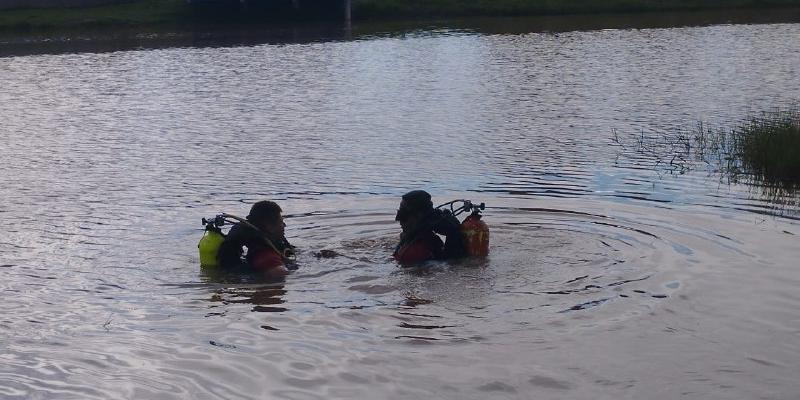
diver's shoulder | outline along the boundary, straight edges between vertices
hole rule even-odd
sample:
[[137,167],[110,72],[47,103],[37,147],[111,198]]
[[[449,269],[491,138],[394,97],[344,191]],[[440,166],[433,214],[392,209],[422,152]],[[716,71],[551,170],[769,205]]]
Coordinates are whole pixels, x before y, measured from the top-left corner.
[[247,238],[251,238],[260,236],[259,232],[251,226],[247,224],[239,223],[234,223],[230,229],[227,234],[227,237],[231,239]]

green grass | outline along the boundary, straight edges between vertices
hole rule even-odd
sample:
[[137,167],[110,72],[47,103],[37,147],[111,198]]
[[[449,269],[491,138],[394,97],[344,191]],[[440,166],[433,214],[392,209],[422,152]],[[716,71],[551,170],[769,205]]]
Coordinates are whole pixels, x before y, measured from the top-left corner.
[[800,111],[778,111],[751,118],[739,126],[731,130],[729,134],[733,145],[733,156],[740,160],[742,169],[759,180],[769,184],[796,186],[800,185]]
[[785,109],[763,113],[746,119],[730,130],[705,128],[701,123],[691,138],[682,132],[671,142],[679,144],[671,147],[684,160],[692,159],[716,166],[718,171],[723,172],[733,181],[739,181],[743,178],[750,183],[765,186],[776,186],[790,188],[800,187],[800,109]]
[[[97,27],[141,27],[167,25],[184,25],[198,22],[220,24],[255,23],[267,23],[284,20],[322,19],[341,20],[341,12],[329,10],[321,15],[319,11],[296,14],[289,9],[281,10],[289,1],[268,3],[269,10],[241,12],[226,10],[206,10],[205,14],[194,9],[184,0],[140,0],[133,3],[85,8],[36,9],[6,10],[0,11],[0,31],[35,31],[65,29],[70,30]],[[353,12],[356,19],[389,19],[425,17],[494,16],[521,15],[583,14],[600,13],[741,8],[800,7],[800,0],[353,0]]]
[[411,17],[424,16],[492,16],[578,14],[680,10],[693,10],[721,8],[759,8],[789,6],[800,6],[800,1],[796,0],[354,0],[354,14],[360,18],[379,18],[403,16]]
[[185,0],[144,0],[131,3],[107,6],[80,8],[34,9],[6,10],[0,11],[0,30],[13,31],[35,31],[53,29],[66,29],[100,27],[113,27],[146,26],[181,23],[192,13]]

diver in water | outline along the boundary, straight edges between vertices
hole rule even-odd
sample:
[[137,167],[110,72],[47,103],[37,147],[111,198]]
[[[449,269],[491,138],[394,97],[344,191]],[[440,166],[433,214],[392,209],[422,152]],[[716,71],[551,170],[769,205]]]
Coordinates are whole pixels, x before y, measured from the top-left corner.
[[[392,256],[401,264],[411,264],[431,260],[440,260],[458,258],[466,256],[467,252],[461,232],[461,226],[458,220],[452,213],[434,208],[430,194],[422,190],[415,190],[404,194],[394,221],[400,222],[402,231],[400,241]],[[446,239],[444,244],[438,234],[444,235]]]
[[243,220],[233,225],[220,246],[218,254],[219,264],[225,268],[237,268],[242,266],[243,247],[247,247],[246,262],[251,270],[263,271],[268,278],[280,278],[288,274],[291,266],[287,261],[294,255],[294,248],[286,239],[284,235],[285,224],[281,214],[282,210],[274,201],[259,201],[252,206],[248,216]]

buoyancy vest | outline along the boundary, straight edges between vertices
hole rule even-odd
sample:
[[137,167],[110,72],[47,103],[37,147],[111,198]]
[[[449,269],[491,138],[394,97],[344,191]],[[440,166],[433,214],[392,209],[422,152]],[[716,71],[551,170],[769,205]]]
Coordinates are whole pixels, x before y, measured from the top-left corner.
[[419,234],[408,243],[400,246],[396,249],[393,255],[396,261],[402,264],[412,264],[440,258],[444,245],[442,241],[436,234],[431,231],[427,231]]

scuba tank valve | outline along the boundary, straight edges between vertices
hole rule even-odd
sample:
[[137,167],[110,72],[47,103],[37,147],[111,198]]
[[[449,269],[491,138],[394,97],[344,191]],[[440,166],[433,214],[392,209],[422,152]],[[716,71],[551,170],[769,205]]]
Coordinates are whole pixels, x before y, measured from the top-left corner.
[[[461,231],[468,256],[473,257],[486,257],[489,252],[489,229],[487,224],[481,220],[481,211],[485,210],[485,203],[473,204],[470,200],[458,199],[441,205],[435,208],[440,209],[449,206],[449,210],[444,210],[455,216],[465,212],[472,212],[461,224]],[[455,207],[456,203],[461,203],[461,206]]]

